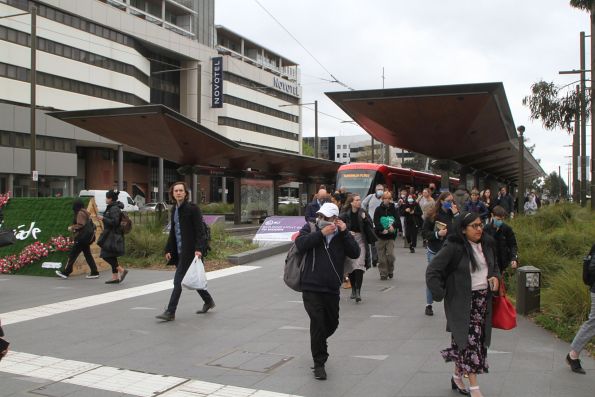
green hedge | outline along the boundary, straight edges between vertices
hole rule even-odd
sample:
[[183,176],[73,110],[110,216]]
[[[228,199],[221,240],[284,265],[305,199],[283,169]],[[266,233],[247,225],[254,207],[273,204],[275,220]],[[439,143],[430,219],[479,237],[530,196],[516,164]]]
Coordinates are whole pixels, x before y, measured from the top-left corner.
[[[56,237],[60,235],[67,236],[71,235],[67,229],[73,219],[72,198],[11,198],[4,208],[4,220],[3,229],[29,230],[31,223],[36,222],[34,227],[40,229],[35,240],[32,234],[25,240],[19,240],[14,244],[0,249],[0,258],[19,253],[27,246],[37,241],[48,243],[51,237]],[[16,274],[24,274],[49,275],[53,274],[53,270],[40,268],[41,263],[37,262],[19,270]],[[41,261],[52,261],[64,263],[68,254],[64,252],[54,252]],[[83,202],[88,205],[88,198]],[[25,226],[19,229],[20,224]]]
[[[563,340],[571,341],[582,322],[586,320],[590,309],[590,299],[588,288],[582,281],[582,260],[595,242],[595,214],[588,209],[574,204],[559,204],[541,208],[535,216],[523,216],[515,218],[510,223],[515,232],[519,248],[520,265],[532,265],[542,270],[541,312],[534,317],[537,323],[554,332]],[[510,292],[514,296],[516,282],[516,275],[509,280]],[[588,348],[591,352],[595,351],[592,343]]]

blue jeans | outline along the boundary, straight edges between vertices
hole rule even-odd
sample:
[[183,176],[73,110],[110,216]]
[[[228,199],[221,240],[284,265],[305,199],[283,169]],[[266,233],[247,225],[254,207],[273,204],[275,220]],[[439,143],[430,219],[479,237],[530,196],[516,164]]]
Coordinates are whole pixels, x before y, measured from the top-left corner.
[[585,346],[595,335],[595,293],[591,292],[590,294],[591,300],[591,309],[589,317],[582,325],[571,344],[571,347],[575,352],[580,353]]
[[[426,285],[426,303],[427,305],[431,305],[433,302],[433,298],[430,290],[429,290]],[[437,253],[434,253],[428,249],[427,250],[426,255],[427,253],[427,260],[428,264],[430,263],[432,259],[436,254]]]

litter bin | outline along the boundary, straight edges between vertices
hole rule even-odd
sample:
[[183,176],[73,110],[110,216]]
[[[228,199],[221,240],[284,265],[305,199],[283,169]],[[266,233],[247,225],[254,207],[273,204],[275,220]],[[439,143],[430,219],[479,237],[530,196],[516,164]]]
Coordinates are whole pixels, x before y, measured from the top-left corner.
[[541,270],[533,266],[523,266],[518,268],[517,281],[517,286],[516,309],[518,314],[526,315],[532,312],[540,310],[540,297],[541,275]]

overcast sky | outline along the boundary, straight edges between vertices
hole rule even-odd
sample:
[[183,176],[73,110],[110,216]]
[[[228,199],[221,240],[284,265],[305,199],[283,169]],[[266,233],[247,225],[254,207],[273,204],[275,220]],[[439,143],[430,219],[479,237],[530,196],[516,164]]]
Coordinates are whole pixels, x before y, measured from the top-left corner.
[[[522,105],[522,98],[528,94],[531,84],[540,80],[552,81],[561,86],[577,81],[578,75],[558,75],[559,70],[579,69],[579,31],[590,32],[588,13],[570,7],[568,0],[448,0],[421,1],[401,0],[257,0],[283,24],[324,67],[320,65],[263,10],[255,0],[216,0],[216,22],[299,64],[301,69],[304,102],[319,101],[319,111],[344,120],[349,119],[323,92],[345,90],[340,85],[323,81],[330,78],[325,68],[342,82],[357,90],[382,88],[382,67],[385,75],[384,86],[388,88],[494,82],[503,83],[516,125],[525,125],[529,145],[536,144],[534,155],[547,173],[561,169],[562,178],[567,179],[570,148],[563,146],[571,143],[570,136],[563,131],[545,131],[539,122],[530,122],[528,109]],[[319,114],[319,132],[321,136],[366,134],[359,126],[343,123],[331,117]],[[313,110],[303,109],[304,136],[313,136]],[[590,56],[587,52],[587,70]],[[587,51],[590,45],[587,37]]]

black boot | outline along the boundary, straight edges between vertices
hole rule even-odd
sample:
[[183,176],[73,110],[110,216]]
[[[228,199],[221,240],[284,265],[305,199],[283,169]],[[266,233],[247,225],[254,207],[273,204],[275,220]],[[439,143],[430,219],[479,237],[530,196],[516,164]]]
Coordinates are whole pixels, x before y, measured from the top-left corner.
[[352,284],[352,288],[350,289],[352,289],[350,297],[350,299],[355,299],[356,297],[356,289],[355,285]]
[[356,302],[360,302],[362,300],[361,298],[361,294],[360,296],[361,289],[356,289],[355,292],[355,298]]

